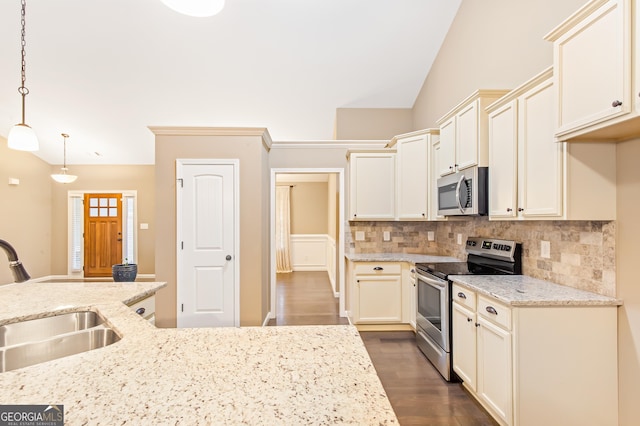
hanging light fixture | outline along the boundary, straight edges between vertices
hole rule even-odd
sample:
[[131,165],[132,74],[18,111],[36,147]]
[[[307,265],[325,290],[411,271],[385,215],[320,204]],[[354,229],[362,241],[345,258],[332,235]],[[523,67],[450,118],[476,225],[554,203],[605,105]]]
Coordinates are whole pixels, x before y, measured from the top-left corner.
[[63,147],[64,153],[63,162],[63,166],[61,169],[61,173],[57,174],[52,174],[51,176],[56,182],[65,184],[74,182],[78,176],[74,175],[67,174],[68,169],[66,166],[66,141],[69,136],[68,134],[62,133],[63,138],[64,138],[63,142],[64,146]]
[[33,129],[25,123],[25,98],[29,91],[25,84],[26,78],[25,26],[25,22],[26,0],[22,0],[21,3],[21,85],[18,90],[22,98],[22,119],[21,123],[15,125],[10,131],[8,137],[8,147],[12,149],[26,151],[37,151],[39,148],[38,140]]
[[209,17],[217,14],[224,8],[225,0],[160,0],[169,8],[179,13],[190,16],[199,17]]

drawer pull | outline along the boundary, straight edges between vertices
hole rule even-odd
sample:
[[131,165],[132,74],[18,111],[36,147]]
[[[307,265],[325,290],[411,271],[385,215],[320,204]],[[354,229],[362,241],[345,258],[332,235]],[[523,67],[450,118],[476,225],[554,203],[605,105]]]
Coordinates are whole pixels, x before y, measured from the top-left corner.
[[614,100],[612,103],[612,107],[617,107],[622,105],[622,102],[618,100]]
[[461,292],[458,292],[457,296],[460,298],[465,299],[467,298],[465,294]]
[[491,314],[498,315],[498,313],[495,308],[491,306],[487,306],[486,309],[487,312]]
[[382,267],[376,266],[378,267],[374,267],[373,270],[378,271],[382,271],[383,269]]
[[139,308],[135,311],[138,315],[143,315],[145,313],[146,309],[143,307],[141,307]]
[[471,318],[467,318],[468,323],[469,322],[472,322],[474,320]]

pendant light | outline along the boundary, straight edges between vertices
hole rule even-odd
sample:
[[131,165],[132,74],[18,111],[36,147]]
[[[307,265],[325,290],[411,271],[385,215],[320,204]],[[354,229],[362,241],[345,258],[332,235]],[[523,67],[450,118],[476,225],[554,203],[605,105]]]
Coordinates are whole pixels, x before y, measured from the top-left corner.
[[63,157],[63,166],[61,169],[61,173],[57,174],[52,174],[51,176],[56,182],[65,184],[74,182],[78,176],[74,175],[67,174],[68,169],[66,166],[66,141],[69,136],[68,134],[62,133],[63,139],[64,137],[63,144],[63,148],[64,152]]
[[166,6],[175,11],[182,14],[195,17],[209,17],[217,14],[224,8],[225,0],[161,0]]
[[29,91],[25,84],[26,78],[25,26],[26,0],[22,0],[21,3],[21,85],[18,90],[22,98],[22,119],[21,123],[15,125],[10,131],[8,137],[8,147],[15,150],[30,151],[37,151],[39,148],[39,143],[37,138],[33,129],[25,123],[25,98]]

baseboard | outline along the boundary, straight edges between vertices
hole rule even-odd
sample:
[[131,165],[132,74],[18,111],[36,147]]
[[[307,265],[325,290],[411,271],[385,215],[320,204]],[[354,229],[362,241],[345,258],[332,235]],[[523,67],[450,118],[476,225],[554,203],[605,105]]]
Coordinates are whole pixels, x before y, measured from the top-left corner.
[[265,319],[262,324],[262,327],[264,327],[268,325],[268,323],[272,317],[271,314],[271,312],[268,312],[265,318]]

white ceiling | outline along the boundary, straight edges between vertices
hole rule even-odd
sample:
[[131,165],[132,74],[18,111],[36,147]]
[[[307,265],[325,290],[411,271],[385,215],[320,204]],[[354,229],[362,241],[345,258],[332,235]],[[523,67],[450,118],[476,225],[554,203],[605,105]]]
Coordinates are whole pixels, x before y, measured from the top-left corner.
[[[42,148],[34,154],[53,165],[62,163],[62,132],[71,134],[67,144],[68,164],[152,164],[154,160],[154,137],[146,126],[238,126],[267,127],[274,141],[332,139],[336,107],[411,108],[462,0],[228,0],[221,14],[206,19],[178,15],[157,0],[27,0],[27,100],[26,122],[36,130]],[[0,9],[0,135],[6,137],[11,127],[20,121],[20,0],[1,0]]]

